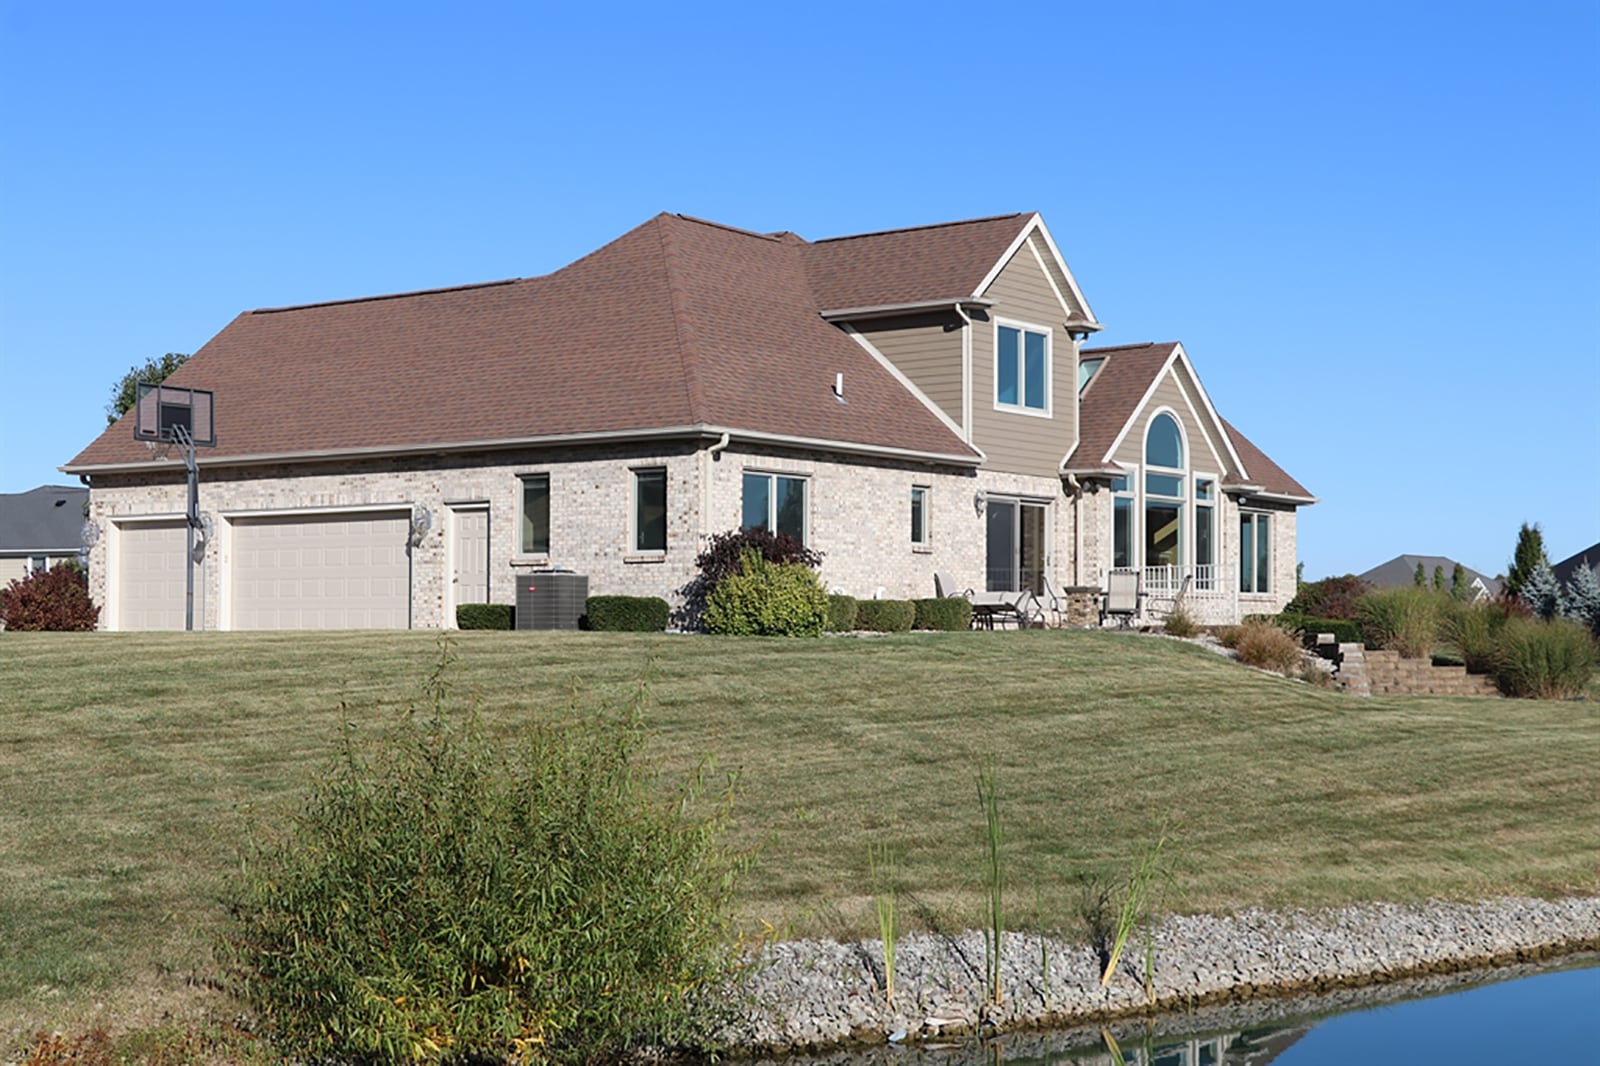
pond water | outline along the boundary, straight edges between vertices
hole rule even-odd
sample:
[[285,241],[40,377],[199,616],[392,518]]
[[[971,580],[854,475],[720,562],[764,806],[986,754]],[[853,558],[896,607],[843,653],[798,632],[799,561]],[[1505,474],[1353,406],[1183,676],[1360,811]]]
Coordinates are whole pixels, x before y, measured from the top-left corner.
[[1326,998],[1206,1009],[1190,1016],[1163,1016],[1151,1022],[1121,1023],[1108,1032],[1086,1029],[1055,1033],[1015,1033],[991,1040],[900,1048],[894,1047],[782,1060],[792,1066],[966,1066],[1126,1066],[1327,1066],[1375,1063],[1503,1066],[1508,1062],[1600,1064],[1600,956],[1587,956],[1552,967],[1528,967],[1420,980],[1380,988],[1338,993]]

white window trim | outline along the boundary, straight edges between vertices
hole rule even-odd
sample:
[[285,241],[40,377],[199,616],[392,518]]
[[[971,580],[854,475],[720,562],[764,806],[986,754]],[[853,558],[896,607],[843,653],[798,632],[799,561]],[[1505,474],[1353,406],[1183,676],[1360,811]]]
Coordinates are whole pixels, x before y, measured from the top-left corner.
[[661,548],[639,548],[639,478],[641,474],[658,473],[662,476],[664,497],[668,495],[668,471],[666,466],[650,464],[629,468],[630,497],[629,529],[626,555],[631,559],[640,560],[666,555],[670,541],[669,533],[664,538],[665,542]]
[[915,502],[917,492],[921,491],[922,540],[913,538],[911,542],[913,550],[930,550],[932,545],[931,516],[931,501],[932,487],[924,484],[913,484],[912,489],[912,497]]
[[[1145,421],[1140,442],[1140,466],[1138,474],[1136,514],[1141,528],[1149,506],[1150,496],[1146,482],[1147,474],[1176,478],[1184,486],[1182,497],[1154,494],[1154,499],[1165,504],[1177,503],[1180,516],[1179,557],[1176,565],[1181,568],[1193,565],[1194,518],[1193,513],[1193,479],[1191,466],[1168,467],[1148,463],[1148,437],[1155,421],[1164,414],[1171,418],[1177,430],[1184,464],[1191,463],[1192,454],[1187,430],[1180,415],[1171,406],[1163,405],[1153,409]],[[1145,554],[1147,546],[1141,535],[1134,544],[1139,568],[1151,566]]]
[[519,472],[515,475],[517,484],[516,495],[516,524],[513,544],[515,549],[513,562],[547,561],[551,554],[549,545],[544,552],[528,551],[524,549],[523,532],[525,518],[526,486],[527,479],[541,477],[546,479],[547,495],[552,505],[548,521],[547,535],[553,542],[554,478],[550,471],[529,470]]
[[[1053,419],[1054,349],[1052,328],[1015,320],[995,317],[993,321],[991,371],[992,383],[991,396],[993,409],[999,412],[1037,418]],[[1002,327],[1040,334],[1045,338],[1045,374],[1044,387],[1045,405],[1043,409],[1026,407],[1025,341],[1019,346],[1018,389],[1023,401],[1016,404],[1003,403],[999,397],[999,361],[1000,357],[999,332]]]
[[745,477],[758,476],[767,478],[770,482],[767,500],[767,528],[776,534],[777,493],[774,479],[783,478],[800,481],[805,484],[802,512],[802,534],[799,539],[802,545],[810,548],[811,536],[810,515],[813,495],[810,488],[812,479],[810,474],[791,471],[756,468],[746,468],[741,472],[740,487],[741,485],[739,524],[743,529],[743,486]]
[[[1247,518],[1251,520],[1253,526],[1251,544],[1253,571],[1257,579],[1253,585],[1260,586],[1260,568],[1254,565],[1254,560],[1258,560],[1257,547],[1259,540],[1259,520],[1265,518],[1270,532],[1273,525],[1271,519],[1274,512],[1241,508],[1238,513],[1241,521]],[[1241,588],[1239,592],[1239,596],[1269,596],[1273,594],[1273,564],[1277,551],[1276,534],[1269,532],[1268,556],[1266,571],[1266,586],[1264,590],[1257,587],[1247,591]],[[1241,581],[1244,556],[1242,537],[1239,546],[1239,560],[1240,572],[1235,578],[1236,587]]]

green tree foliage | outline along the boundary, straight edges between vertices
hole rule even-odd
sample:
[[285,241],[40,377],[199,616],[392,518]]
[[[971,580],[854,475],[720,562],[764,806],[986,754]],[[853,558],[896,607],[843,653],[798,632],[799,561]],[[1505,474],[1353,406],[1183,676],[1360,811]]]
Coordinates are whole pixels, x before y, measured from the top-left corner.
[[1420,588],[1427,588],[1427,581],[1424,566],[1420,560],[1416,566],[1413,577],[1414,581],[1414,586]]
[[174,353],[169,352],[157,358],[151,358],[143,364],[131,367],[127,373],[112,389],[112,397],[106,408],[108,426],[116,423],[136,403],[138,383],[160,383],[191,358],[188,354]]
[[1464,567],[1461,563],[1457,562],[1454,567],[1451,579],[1451,593],[1453,598],[1460,602],[1466,602],[1470,596],[1470,584]]
[[1524,522],[1520,529],[1513,560],[1504,580],[1504,591],[1511,598],[1520,599],[1525,585],[1541,563],[1548,564],[1540,528],[1536,523],[1531,526]]
[[701,772],[676,785],[644,754],[643,686],[628,709],[557,726],[539,720],[514,747],[493,743],[475,713],[453,715],[446,700],[449,644],[429,681],[432,709],[414,707],[372,748],[359,743],[352,725],[287,832],[251,836],[231,891],[231,922],[220,946],[238,990],[263,1015],[288,1059],[306,1062],[624,1062],[645,1049],[704,1049],[719,1018],[714,999],[732,974],[727,908],[743,859],[723,844],[733,785],[717,801],[703,791]]
[[1445,584],[1444,573],[1442,565],[1436,565],[1432,578],[1432,587],[1434,591],[1439,592],[1445,591]]
[[1600,583],[1585,557],[1576,569],[1566,588],[1562,604],[1562,615],[1572,620],[1588,626],[1595,635],[1600,636]]
[[1540,560],[1523,583],[1520,594],[1521,600],[1540,618],[1547,621],[1561,614],[1562,592],[1560,584],[1548,562]]
[[790,636],[820,636],[825,630],[829,612],[828,596],[814,572],[803,562],[771,562],[754,548],[744,551],[741,570],[722,579],[707,595],[702,621],[708,633],[731,635]]

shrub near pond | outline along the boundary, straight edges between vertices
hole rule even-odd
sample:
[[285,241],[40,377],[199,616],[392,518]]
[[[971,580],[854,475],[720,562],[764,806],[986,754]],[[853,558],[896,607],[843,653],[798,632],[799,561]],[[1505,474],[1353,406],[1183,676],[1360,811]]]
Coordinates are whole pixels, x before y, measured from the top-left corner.
[[281,836],[255,835],[231,889],[231,921],[220,947],[238,991],[263,1015],[285,1054],[303,1061],[615,1061],[640,1048],[702,1046],[715,1020],[703,997],[729,977],[727,908],[740,862],[723,844],[729,805],[705,798],[695,778],[667,789],[657,767],[641,757],[643,689],[630,708],[562,727],[539,723],[521,744],[502,749],[485,738],[475,713],[457,718],[445,708],[443,674],[449,651],[432,678],[433,713],[414,709],[369,751],[346,734],[328,771],[317,777],[297,818]]

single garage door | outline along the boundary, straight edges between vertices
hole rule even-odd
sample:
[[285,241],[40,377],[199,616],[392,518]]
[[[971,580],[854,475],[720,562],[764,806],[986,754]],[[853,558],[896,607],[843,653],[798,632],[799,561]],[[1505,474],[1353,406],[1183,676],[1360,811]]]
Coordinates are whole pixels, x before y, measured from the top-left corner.
[[394,512],[234,519],[232,525],[232,628],[244,630],[279,629],[371,629],[408,627],[409,561],[406,548],[409,531],[409,512]]
[[[117,593],[115,625],[118,630],[184,630],[187,592],[187,537],[185,521],[144,522],[118,525],[114,566]],[[196,568],[197,629],[199,625],[199,597],[202,570]]]

